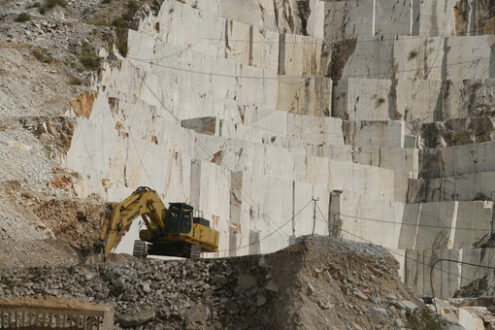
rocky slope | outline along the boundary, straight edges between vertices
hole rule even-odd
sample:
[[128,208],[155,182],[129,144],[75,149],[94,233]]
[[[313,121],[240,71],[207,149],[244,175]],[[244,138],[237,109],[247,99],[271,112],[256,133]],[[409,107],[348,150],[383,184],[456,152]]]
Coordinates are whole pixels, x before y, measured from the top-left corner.
[[401,282],[397,273],[398,265],[394,258],[384,250],[371,245],[313,236],[274,254],[222,259],[166,261],[148,261],[144,263],[111,263],[86,266],[0,269],[0,297],[30,297],[38,295],[73,297],[87,302],[108,303],[115,308],[120,327],[142,326],[146,329],[170,329],[175,328],[200,329],[252,329],[256,328],[287,329],[345,329],[374,328],[395,329],[407,326],[408,322],[406,315],[423,306]]

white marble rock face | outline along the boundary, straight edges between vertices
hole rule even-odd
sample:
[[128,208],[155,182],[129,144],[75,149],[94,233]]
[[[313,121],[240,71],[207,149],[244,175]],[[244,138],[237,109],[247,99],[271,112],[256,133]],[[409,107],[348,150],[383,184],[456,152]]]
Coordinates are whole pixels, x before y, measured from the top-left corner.
[[[137,31],[129,30],[129,53],[119,67],[105,67],[94,89],[99,92],[89,119],[79,117],[64,166],[80,174],[81,179],[75,188],[81,198],[96,193],[111,201],[121,200],[140,185],[155,188],[165,202],[185,201],[202,211],[220,233],[220,253],[205,256],[228,256],[271,252],[289,245],[294,236],[336,234],[352,240],[370,241],[388,248],[401,264],[402,278],[419,292],[428,292],[429,280],[417,259],[428,263],[434,255],[475,258],[477,245],[492,228],[495,173],[491,152],[494,141],[428,150],[425,146],[422,124],[439,122],[465,126],[468,133],[475,131],[473,117],[490,117],[493,110],[493,36],[479,32],[489,26],[482,13],[458,13],[453,0],[308,1],[306,15],[298,1],[235,0],[183,1],[165,1],[158,15],[143,19]],[[130,253],[139,228],[137,221],[115,251]],[[460,277],[448,279],[439,275],[433,281],[447,281],[440,294],[448,297],[461,285]],[[438,137],[439,145],[447,145],[444,139],[450,132]],[[460,276],[462,269],[450,269]],[[469,8],[478,8],[472,0]]]

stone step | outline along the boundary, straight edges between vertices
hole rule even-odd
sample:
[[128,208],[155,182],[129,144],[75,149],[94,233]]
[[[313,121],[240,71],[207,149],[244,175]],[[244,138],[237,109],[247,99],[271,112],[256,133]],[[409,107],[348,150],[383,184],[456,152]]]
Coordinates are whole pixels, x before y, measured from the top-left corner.
[[365,146],[353,148],[353,158],[355,162],[366,165],[381,167],[394,170],[402,176],[409,178],[418,178],[419,149],[413,148],[406,148],[386,147],[374,146],[370,146]]
[[122,80],[103,81],[102,83],[125,94],[134,95],[138,89],[141,93],[141,97],[146,97],[149,104],[160,105],[155,95],[160,95],[162,104],[173,111],[178,118],[183,119],[195,118],[199,116],[218,116],[231,112],[235,113],[238,106],[251,106],[269,109],[276,109],[298,114],[309,114],[317,116],[329,116],[332,84],[329,78],[317,77],[280,76],[275,72],[235,63],[224,60],[213,60],[205,56],[196,56],[197,54],[182,55],[180,59],[167,59],[167,64],[152,64],[131,60],[132,65],[127,62],[123,63],[120,70],[115,70],[113,77],[123,77],[134,76],[137,82],[146,81],[139,87],[121,83]]
[[412,79],[408,78],[395,80],[385,79],[371,79],[349,78],[335,82],[333,90],[332,115],[345,119],[354,120],[389,120],[400,119],[410,122],[420,121],[425,122],[442,121],[463,118],[474,115],[489,114],[493,111],[492,105],[495,100],[495,83],[494,79],[436,80]]
[[410,179],[407,200],[412,203],[421,202],[456,201],[490,200],[491,201],[495,200],[495,171],[487,171],[485,172],[469,173],[463,175],[428,179]]
[[495,171],[495,142],[486,142],[445,148],[429,149],[422,150],[419,154],[419,165],[420,177],[427,179],[438,178],[445,178],[478,173]]
[[393,121],[344,121],[343,124],[345,143],[357,147],[377,146],[394,148],[415,147],[417,143],[415,136],[408,134],[408,131],[404,121],[400,120]]
[[[323,40],[295,34],[280,34],[276,32],[262,31],[251,25],[217,16],[207,11],[205,12],[177,1],[170,1],[163,5],[157,17],[151,17],[143,21],[140,25],[140,31],[154,39],[156,43],[169,44],[185,47],[191,47],[200,52],[218,58],[228,58],[240,63],[278,71],[282,74],[297,75],[309,75],[320,74],[320,65]],[[155,49],[160,47],[155,45]]]
[[[305,9],[302,4],[292,1],[280,4],[271,0],[204,0],[200,1],[194,0],[183,0],[183,2],[200,10],[255,26],[260,30],[277,32],[290,30],[292,33],[301,34],[307,33],[311,37],[323,38],[324,13],[324,2],[319,0],[310,0],[304,3]],[[305,22],[301,22],[301,16],[305,18]],[[305,10],[305,13],[301,13],[301,10]],[[286,6],[289,6],[289,11]]]
[[303,148],[300,153],[288,150],[260,144],[256,145],[242,140],[206,135],[198,135],[197,138],[202,142],[200,147],[196,147],[195,158],[203,160],[212,160],[212,154],[219,157],[215,160],[220,161],[233,171],[242,171],[246,169],[252,169],[257,176],[271,176],[306,182],[313,184],[326,185],[329,190],[340,190],[345,189],[375,196],[381,198],[392,200],[395,198],[395,178],[394,171],[355,163],[307,155]]
[[343,63],[343,66],[330,68],[330,77],[334,80],[339,80],[343,78],[400,79],[454,80],[495,78],[495,73],[490,68],[493,56],[491,50],[491,35],[482,36],[443,36],[419,38],[415,37],[399,37],[395,39],[381,40],[378,36],[372,40],[362,41],[351,39],[338,42],[333,45],[333,58],[336,63]]
[[329,145],[344,146],[344,139],[342,129],[342,122],[339,118],[325,117],[319,117],[304,115],[298,115],[282,111],[257,109],[252,107],[246,107],[242,112],[240,121],[235,120],[229,121],[225,119],[221,125],[222,129],[220,136],[235,137],[248,140],[251,135],[257,141],[275,142],[275,139],[281,138],[288,143],[295,142],[299,140],[305,144],[318,145]]
[[404,1],[400,2],[388,1],[339,1],[325,2],[324,9],[325,23],[325,38],[332,40],[340,40],[354,38],[365,40],[377,35],[386,38],[393,38],[397,35],[410,36],[453,35],[470,35],[489,34],[493,32],[490,22],[491,13],[487,12],[490,8],[475,0],[466,1],[466,10],[462,12],[462,6],[458,6],[458,0],[441,0],[439,1]]

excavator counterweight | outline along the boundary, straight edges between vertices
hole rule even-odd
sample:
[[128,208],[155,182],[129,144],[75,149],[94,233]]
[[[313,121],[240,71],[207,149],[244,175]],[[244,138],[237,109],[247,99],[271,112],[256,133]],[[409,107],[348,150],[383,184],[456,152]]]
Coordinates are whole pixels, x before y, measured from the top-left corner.
[[136,219],[141,216],[147,228],[139,232],[140,239],[135,242],[133,255],[143,257],[149,254],[156,255],[195,258],[200,256],[201,252],[214,252],[218,251],[219,232],[211,228],[209,221],[202,218],[193,216],[193,207],[185,203],[170,203],[168,210],[157,193],[148,187],[140,187],[122,202],[113,204],[111,216],[105,218],[100,236],[94,246],[94,255],[103,254],[105,260],[109,256],[116,242],[119,233],[125,232]]

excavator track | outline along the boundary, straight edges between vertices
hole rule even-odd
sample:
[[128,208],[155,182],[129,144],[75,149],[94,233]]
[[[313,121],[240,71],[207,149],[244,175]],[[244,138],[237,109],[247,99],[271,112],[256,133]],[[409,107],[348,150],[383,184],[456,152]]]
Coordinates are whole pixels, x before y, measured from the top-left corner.
[[191,259],[195,259],[200,258],[201,252],[201,246],[199,245],[191,245],[190,248],[190,257]]
[[137,240],[135,240],[133,250],[133,256],[141,259],[147,258],[146,257],[148,253],[146,243],[145,241]]

